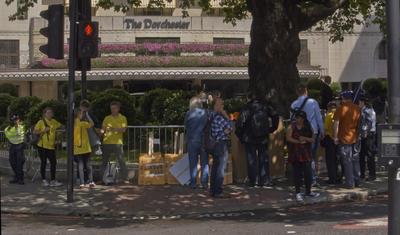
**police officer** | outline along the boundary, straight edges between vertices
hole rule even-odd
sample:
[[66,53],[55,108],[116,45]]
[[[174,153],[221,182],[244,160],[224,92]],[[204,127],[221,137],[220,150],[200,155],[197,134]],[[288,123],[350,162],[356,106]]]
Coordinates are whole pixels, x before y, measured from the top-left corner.
[[22,123],[21,125],[19,117],[16,113],[15,115],[11,116],[10,121],[11,121],[10,125],[5,130],[6,137],[11,144],[9,152],[9,161],[13,171],[15,175],[14,179],[10,180],[9,183],[18,183],[22,185],[24,184],[24,178],[23,165],[26,159],[24,155],[24,151],[23,146],[25,131],[25,127]]

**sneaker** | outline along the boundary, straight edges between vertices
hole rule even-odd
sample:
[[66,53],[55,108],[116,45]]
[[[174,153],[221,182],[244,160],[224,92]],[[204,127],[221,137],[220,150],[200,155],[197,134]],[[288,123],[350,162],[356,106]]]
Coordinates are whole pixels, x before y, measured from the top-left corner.
[[54,180],[50,182],[50,187],[58,187],[62,185],[63,184],[57,181],[58,180]]
[[124,184],[129,184],[130,182],[129,183],[129,179],[128,177],[125,181],[124,179]]
[[81,189],[84,189],[84,184],[82,184],[77,188]]
[[42,183],[41,186],[48,187],[46,186],[50,186],[49,185],[48,181],[44,179],[43,181],[42,179]]
[[92,188],[96,187],[97,186],[94,182],[90,182],[92,183],[89,183],[89,187]]
[[303,200],[303,196],[299,193],[297,194],[296,195],[296,201],[298,202],[302,202]]
[[15,178],[9,181],[10,184],[17,183],[19,179],[17,178]]
[[76,181],[76,185],[80,185],[80,182],[81,184],[79,177]]
[[319,187],[321,185],[319,183],[315,182],[311,184],[311,187]]
[[208,189],[208,184],[206,183],[201,183],[203,189]]
[[317,197],[321,195],[318,193],[316,193],[312,191],[309,195],[306,196],[309,197]]
[[190,189],[197,189],[197,184],[196,186],[190,185]]

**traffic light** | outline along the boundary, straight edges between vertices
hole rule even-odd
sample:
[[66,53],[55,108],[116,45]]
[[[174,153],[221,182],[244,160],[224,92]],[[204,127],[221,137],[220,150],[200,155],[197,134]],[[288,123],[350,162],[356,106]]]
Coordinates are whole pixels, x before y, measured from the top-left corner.
[[48,10],[42,11],[40,14],[40,16],[48,21],[48,27],[40,29],[39,32],[44,36],[48,38],[48,43],[39,47],[39,49],[42,53],[47,55],[49,58],[60,59],[64,59],[64,5],[49,5]]
[[98,22],[86,21],[81,21],[78,26],[78,30],[77,37],[78,35],[77,52],[77,58],[81,59],[90,58],[94,58],[98,57],[98,30],[99,26]]

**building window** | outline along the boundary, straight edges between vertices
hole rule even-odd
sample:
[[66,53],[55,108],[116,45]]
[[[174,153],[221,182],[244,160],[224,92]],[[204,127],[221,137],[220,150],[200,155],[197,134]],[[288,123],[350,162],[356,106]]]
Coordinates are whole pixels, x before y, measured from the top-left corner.
[[382,40],[380,44],[379,45],[379,59],[383,60],[387,60],[387,42],[386,40]]
[[307,39],[300,39],[300,44],[301,48],[300,49],[301,51],[309,49],[308,48],[308,44]]
[[[95,16],[98,9],[98,7],[96,7],[96,5],[98,2],[98,0],[90,0],[91,4],[91,16]],[[68,15],[69,13],[70,0],[64,0],[65,14]],[[51,5],[51,3],[47,4],[50,5]],[[53,2],[52,4],[54,4]]]
[[125,15],[130,16],[172,16],[174,9],[168,8],[162,8],[164,9],[156,8],[133,8]]
[[[175,43],[180,44],[180,38],[136,38],[136,44],[150,43],[155,44],[156,44]],[[162,56],[167,54],[159,51],[149,51],[148,50],[147,55]],[[173,54],[173,55],[178,56],[179,54],[178,52],[177,54]]]
[[19,41],[17,40],[0,40],[0,69],[15,68],[19,68],[19,62],[20,64],[19,57]]

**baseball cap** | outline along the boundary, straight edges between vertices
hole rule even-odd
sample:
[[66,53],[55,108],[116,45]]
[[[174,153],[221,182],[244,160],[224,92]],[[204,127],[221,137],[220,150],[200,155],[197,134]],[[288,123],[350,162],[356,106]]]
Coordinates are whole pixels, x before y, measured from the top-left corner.
[[341,96],[350,97],[354,96],[353,95],[353,91],[349,90],[345,90],[341,92]]

